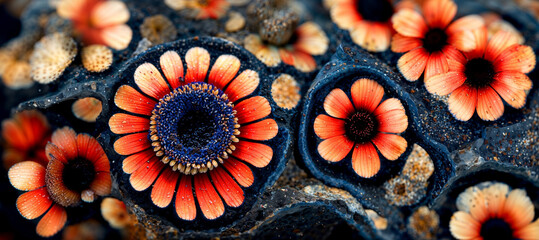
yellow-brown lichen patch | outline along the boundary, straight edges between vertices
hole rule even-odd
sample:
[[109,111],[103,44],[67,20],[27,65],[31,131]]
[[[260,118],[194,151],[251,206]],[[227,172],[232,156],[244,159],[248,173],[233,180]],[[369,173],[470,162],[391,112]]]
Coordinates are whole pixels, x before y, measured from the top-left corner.
[[375,228],[379,230],[385,230],[387,227],[388,223],[387,219],[377,214],[374,210],[368,209],[365,210],[365,211],[370,220],[374,223]]
[[168,42],[175,40],[177,35],[177,31],[174,25],[170,19],[163,15],[159,14],[145,18],[143,22],[140,26],[140,30],[142,37],[147,39],[154,45],[160,44]]
[[432,210],[425,206],[419,208],[409,217],[407,226],[410,232],[414,239],[435,239],[438,231],[439,225],[439,218],[436,212]]
[[83,65],[88,71],[93,72],[102,72],[106,70],[111,66],[113,59],[113,54],[111,50],[107,47],[103,45],[89,45],[91,46],[84,47],[81,52],[81,57]]
[[25,88],[32,86],[34,82],[32,80],[30,76],[30,66],[28,62],[24,61],[14,61],[5,65],[10,65],[5,70],[2,75],[3,80],[4,84],[10,88],[14,89],[18,89]]
[[287,74],[282,74],[272,83],[271,92],[273,99],[279,107],[287,109],[291,109],[297,106],[301,98],[300,87],[297,81],[291,76]]
[[55,34],[48,35],[44,37],[35,45],[34,50],[30,58],[31,74],[32,78],[39,83],[46,84],[52,82],[58,78],[75,58],[77,51],[77,47],[75,41],[70,37],[62,33],[53,33]]
[[87,122],[95,122],[97,118],[100,114],[102,110],[102,105],[101,101],[95,98],[91,97],[89,97],[85,98],[79,99],[74,102],[72,106],[72,111],[75,116],[80,119]]
[[230,12],[229,14],[229,18],[225,24],[225,30],[228,32],[236,32],[244,28],[246,23],[245,19],[241,13],[235,12]]
[[39,39],[39,35],[34,33],[22,35],[12,40],[6,44],[7,45],[0,50],[0,76],[3,82],[8,88],[15,89],[26,88],[32,86],[34,82],[32,80],[30,74],[30,66],[28,61],[33,49],[35,42]]
[[402,171],[402,175],[408,176],[409,180],[426,182],[431,175],[434,171],[434,165],[427,152],[417,144],[414,144],[412,151],[410,154]]

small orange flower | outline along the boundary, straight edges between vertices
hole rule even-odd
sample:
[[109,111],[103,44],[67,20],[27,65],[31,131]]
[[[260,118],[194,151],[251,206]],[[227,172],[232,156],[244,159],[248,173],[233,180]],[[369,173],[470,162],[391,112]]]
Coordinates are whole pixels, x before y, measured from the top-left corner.
[[6,144],[4,148],[3,159],[4,168],[8,169],[15,164],[22,161],[35,161],[45,166],[48,161],[45,154],[45,147],[50,138],[50,127],[45,117],[40,112],[33,110],[16,113],[11,119],[4,120],[2,123],[2,137]]
[[487,240],[492,239],[538,239],[539,235],[539,220],[534,221],[534,206],[524,189],[516,189],[509,191],[509,186],[502,183],[485,182],[467,189],[457,197],[457,207],[459,211],[455,212],[450,221],[449,225],[451,233],[456,239],[483,239]]
[[324,101],[324,108],[328,115],[320,114],[315,120],[313,128],[317,136],[324,140],[318,146],[318,151],[322,158],[331,162],[337,162],[343,160],[353,149],[352,158],[352,167],[359,176],[369,178],[375,175],[380,170],[380,160],[376,148],[387,160],[396,160],[406,149],[407,141],[397,134],[405,131],[408,125],[408,119],[400,100],[392,97],[383,101],[384,88],[374,81],[369,79],[359,79],[351,86],[352,103],[344,91],[338,88],[331,91]]
[[214,19],[218,19],[225,15],[230,5],[227,0],[165,0],[165,4],[171,8],[175,10],[181,10],[186,9],[192,11],[190,15],[199,20],[211,18]]
[[37,234],[43,237],[49,237],[55,234],[63,228],[67,219],[66,207],[77,206],[81,201],[92,202],[96,196],[108,195],[111,190],[110,168],[108,159],[99,143],[92,137],[86,134],[76,134],[69,126],[55,131],[46,147],[48,162],[46,166],[32,161],[26,161],[15,164],[9,169],[8,176],[11,183],[16,189],[27,192],[19,196],[16,203],[17,208],[23,217],[32,220],[44,215],[36,227]]
[[457,52],[449,63],[449,71],[432,77],[425,80],[426,89],[431,93],[441,95],[451,94],[448,103],[450,112],[459,120],[466,121],[472,117],[475,111],[481,119],[491,121],[498,119],[503,115],[504,109],[503,99],[511,106],[518,109],[525,105],[527,95],[526,91],[532,89],[532,82],[526,74],[535,68],[536,58],[532,48],[518,44],[518,38],[512,33],[500,31],[487,43],[487,31],[484,27],[473,32],[476,37],[476,48],[472,51],[462,54]]
[[475,48],[474,36],[471,31],[478,28],[483,27],[483,21],[481,17],[473,15],[465,17],[452,21],[457,11],[457,5],[451,0],[429,0],[423,6],[423,16],[411,9],[406,8],[397,12],[392,18],[393,26],[396,32],[392,40],[391,47],[392,51],[400,53],[405,53],[398,61],[398,68],[405,78],[410,81],[416,81],[425,72],[424,79],[427,79],[432,76],[441,73],[447,72],[449,68],[448,57],[452,56],[457,50],[468,51]]
[[124,2],[113,0],[109,1],[103,0],[61,0],[57,6],[58,15],[63,18],[71,20],[77,33],[81,35],[83,42],[88,45],[96,44],[105,45],[117,50],[125,49],[131,41],[132,37],[132,31],[130,27],[125,24],[130,18],[130,14]]

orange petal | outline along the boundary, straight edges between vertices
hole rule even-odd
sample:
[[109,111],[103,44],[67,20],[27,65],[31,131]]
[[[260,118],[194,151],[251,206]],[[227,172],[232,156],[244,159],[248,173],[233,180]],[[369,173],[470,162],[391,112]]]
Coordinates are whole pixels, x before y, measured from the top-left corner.
[[515,44],[518,44],[518,38],[512,33],[504,31],[499,31],[493,36],[492,36],[487,45],[484,58],[490,61],[493,61],[506,49],[511,46]]
[[188,175],[182,175],[181,179],[177,190],[175,202],[175,207],[177,215],[182,219],[187,220],[195,220],[197,212],[193,195],[192,180],[193,177]]
[[54,204],[52,207],[39,222],[36,228],[36,233],[42,237],[49,237],[59,232],[64,226],[66,222],[67,218],[67,214],[64,208],[58,204]]
[[129,19],[130,15],[125,3],[118,1],[104,1],[96,4],[91,12],[91,18],[90,20],[93,27],[100,28],[120,24],[126,23]]
[[89,188],[99,196],[105,196],[110,194],[111,190],[112,183],[110,173],[108,172],[97,172],[96,175]]
[[281,57],[286,64],[292,65],[297,69],[303,72],[310,72],[316,69],[317,65],[316,61],[315,60],[310,54],[303,52],[299,50],[296,50],[292,52],[293,63],[290,63],[286,61],[285,60],[281,54]]
[[128,174],[132,173],[139,168],[146,162],[155,161],[160,161],[155,157],[155,153],[152,149],[148,149],[146,150],[129,156],[123,160],[122,165],[123,171]]
[[198,47],[195,47],[188,50],[186,54],[185,58],[187,65],[187,71],[185,79],[186,83],[197,82],[202,82],[205,80],[210,63],[210,55],[206,49]]
[[131,134],[124,136],[118,139],[114,144],[114,148],[117,153],[121,155],[130,155],[139,152],[148,148],[152,145],[148,139],[148,133],[144,132],[140,133]]
[[523,90],[530,90],[532,87],[532,82],[528,76],[527,75],[517,71],[504,71],[496,74],[495,73],[494,79],[501,81],[514,88],[520,89]]
[[420,48],[414,49],[400,57],[397,64],[399,70],[405,78],[406,80],[411,81],[416,81],[422,74],[425,68],[429,55],[425,48]]
[[[15,149],[11,148],[5,148],[3,154],[2,153],[2,158],[3,164],[5,169],[8,169],[15,164],[26,160],[26,155],[25,153]],[[48,164],[39,162],[44,166]],[[45,159],[47,159],[46,156]]]
[[425,69],[424,78],[426,82],[430,77],[440,74],[445,73],[447,73],[449,69],[449,65],[445,55],[443,52],[439,51],[430,54]]
[[360,176],[365,178],[369,178],[373,176],[380,171],[380,160],[378,154],[375,149],[371,142],[363,144],[356,144],[353,150],[352,159],[352,166],[355,172]]
[[76,134],[74,130],[68,127],[64,127],[62,128],[57,130],[53,133],[51,138],[51,142],[61,150],[66,158],[67,159],[75,159],[78,155],[78,149],[76,139]]
[[448,45],[442,49],[442,51],[445,55],[448,63],[449,71],[464,72],[465,70],[465,65],[467,62],[467,60],[463,53],[451,45]]
[[507,71],[519,71],[523,73],[527,73],[531,72],[534,68],[536,63],[536,57],[534,53],[532,48],[528,46],[518,45],[514,45],[501,52],[494,62],[496,72]]
[[469,51],[474,49],[483,51],[485,46],[486,48],[487,39],[485,34],[487,33],[485,28],[483,20],[480,16],[476,15],[468,15],[468,16],[460,18],[449,25],[446,31],[448,38],[449,43],[454,46],[458,49],[462,51]]
[[336,136],[325,140],[321,142],[318,146],[318,151],[322,158],[328,161],[332,162],[336,162],[340,161],[345,157],[346,157],[352,148],[354,143],[344,135],[339,135],[341,136]]
[[378,131],[382,132],[391,133],[400,133],[404,132],[407,128],[408,124],[408,118],[404,110],[398,109],[382,112],[381,114],[376,116],[379,122],[379,126]]
[[539,219],[537,219],[537,220],[530,224],[529,224],[522,228],[517,230],[513,233],[513,236],[518,239],[526,239],[526,240],[530,239],[530,240],[538,237],[539,235]]
[[27,219],[31,220],[39,217],[45,213],[49,209],[53,202],[49,195],[46,188],[40,188],[23,194],[18,197],[16,203],[17,208],[21,215]]
[[457,10],[457,5],[453,1],[449,0],[435,0],[433,1],[426,1],[423,7],[423,13],[425,17],[426,21],[430,28],[439,28],[444,29],[453,19],[456,14]]
[[206,174],[198,174],[194,176],[194,183],[197,199],[200,207],[203,214],[207,219],[212,220],[217,218],[221,216],[224,212],[224,207],[223,203],[211,183]]
[[478,89],[477,112],[479,116],[482,120],[493,121],[499,118],[503,115],[504,110],[504,106],[502,101],[497,93],[490,87],[486,87],[481,89]]
[[12,119],[7,119],[2,122],[2,138],[10,145],[19,149],[23,149],[25,150],[30,148],[31,147],[30,143],[24,133],[24,132],[18,122]]
[[177,52],[173,51],[166,51],[160,58],[160,65],[163,72],[166,78],[173,89],[175,89],[183,85],[184,79],[183,80],[184,74],[183,64],[181,59]]
[[278,50],[280,51],[278,52],[280,57],[284,63],[290,65],[294,65],[294,59],[292,50],[284,49],[286,48],[282,48]]
[[116,50],[122,50],[127,48],[132,39],[133,34],[131,28],[125,24],[116,25],[104,28],[100,33],[100,35],[106,45]]
[[351,88],[351,93],[353,102],[356,109],[361,109],[366,110],[369,112],[373,112],[374,110],[380,103],[384,95],[384,91],[383,87],[373,80],[367,79],[366,78],[355,81]]
[[509,194],[506,200],[502,215],[506,221],[510,224],[512,229],[518,229],[522,228],[531,223],[534,217],[534,206],[530,199],[527,195],[525,190],[521,189],[513,189]]
[[297,41],[294,43],[294,47],[298,50],[307,53],[311,55],[320,55],[324,54],[327,50],[329,42],[328,38],[322,29],[318,24],[309,21],[302,24],[296,28],[295,33],[297,37]]
[[101,146],[97,141],[96,139],[91,136],[87,134],[78,134],[77,137],[77,145],[78,149],[79,157],[86,159],[94,163],[102,157],[105,153]]
[[449,225],[451,234],[456,238],[461,239],[475,239],[480,237],[481,224],[477,221],[468,213],[461,211],[457,211],[459,212],[454,213],[450,221]]
[[488,202],[488,206],[485,204],[483,204],[484,208],[488,207],[487,214],[488,212],[491,218],[496,218],[500,217],[503,212],[504,204],[505,206],[506,197],[509,191],[508,185],[501,183],[494,183],[486,189],[482,191],[485,195],[486,202]]
[[278,126],[274,119],[266,119],[261,121],[247,125],[242,125],[239,129],[240,133],[239,137],[245,138],[253,140],[258,140],[262,141],[269,140],[273,138],[277,135],[278,131]]
[[109,125],[110,129],[113,133],[120,134],[132,133],[146,131],[149,129],[150,124],[150,120],[147,118],[140,117],[122,113],[117,113],[112,116],[109,120]]
[[447,95],[451,93],[465,82],[466,78],[465,74],[462,72],[447,72],[425,79],[425,86],[428,92],[432,94],[436,94],[442,96]]
[[133,188],[138,191],[142,191],[147,189],[156,179],[165,165],[161,162],[157,160],[153,159],[152,161],[146,162],[140,167],[132,173],[129,180]]
[[233,109],[237,111],[236,117],[238,118],[238,124],[242,124],[258,120],[263,118],[267,116],[271,113],[271,107],[267,99],[263,97],[259,96],[255,96],[244,100],[235,105]]
[[29,191],[45,186],[45,177],[46,169],[40,164],[36,162],[30,161],[26,161],[15,164],[11,167],[8,172],[8,177],[12,186],[19,190],[25,191]]
[[171,202],[174,195],[174,191],[178,180],[180,176],[179,174],[174,172],[169,168],[167,167],[155,183],[152,189],[151,196],[152,202],[157,206],[161,208],[167,207]]
[[248,163],[258,168],[261,168],[267,166],[271,160],[273,156],[273,152],[272,148],[264,144],[245,141],[240,140],[239,142],[234,144],[236,146],[236,150],[232,153],[235,157]]
[[75,101],[72,105],[72,111],[73,113],[77,118],[87,122],[95,122],[99,115],[101,114],[102,110],[102,105],[101,101],[95,98],[91,97],[85,97],[87,98],[82,98]]
[[117,106],[122,109],[129,112],[150,116],[152,111],[154,108],[157,102],[143,95],[133,88],[127,85],[123,85],[117,90],[114,101]]
[[110,172],[110,165],[109,160],[106,154],[103,154],[100,158],[93,163],[96,172]]
[[413,37],[422,38],[428,30],[428,26],[426,25],[425,21],[421,15],[415,11],[408,9],[403,9],[393,15],[392,19],[393,27],[397,33],[409,37]]
[[241,65],[240,60],[236,57],[232,55],[220,55],[217,59],[213,65],[208,78],[208,83],[212,84],[220,89],[223,89],[236,75]]
[[380,23],[363,21],[359,23],[352,29],[350,34],[353,42],[357,44],[368,51],[375,52],[381,52],[387,50],[390,44],[391,38],[391,29],[388,24],[384,23]]
[[224,201],[228,206],[235,207],[239,207],[243,203],[244,199],[244,195],[243,191],[237,183],[230,176],[224,169],[219,167],[209,172],[211,177],[211,178],[215,187]]
[[361,21],[361,17],[358,13],[356,9],[355,2],[351,1],[338,1],[331,9],[330,13],[333,22],[340,28],[347,30],[352,29],[357,23]]
[[404,36],[400,34],[395,34],[392,39],[391,46],[391,50],[394,52],[400,53],[407,52],[418,47],[422,46],[422,42],[420,38],[408,37]]
[[501,78],[503,79],[492,81],[491,86],[508,104],[517,109],[521,108],[525,105],[526,101],[526,92],[516,87],[512,80],[505,78],[506,79]]
[[322,139],[326,139],[331,138],[336,136],[345,135],[345,121],[343,120],[334,118],[324,114],[319,114],[315,120],[313,126],[316,135]]
[[456,89],[450,96],[448,100],[448,105],[450,111],[456,119],[463,121],[468,121],[473,115],[476,109],[478,96],[477,95],[477,89],[470,87],[466,85],[462,85],[462,86]]
[[339,118],[345,119],[352,114],[355,110],[347,95],[346,95],[342,89],[336,88],[331,91],[326,97],[324,101],[324,108],[328,114],[334,117]]
[[158,70],[153,64],[149,63],[144,63],[138,67],[135,71],[134,78],[135,82],[140,89],[145,93],[155,99],[160,99],[167,94],[171,92],[166,82],[163,78],[161,74]]
[[234,79],[226,89],[225,92],[228,96],[230,101],[234,102],[252,93],[258,86],[260,81],[258,73],[249,69],[244,71]]
[[[24,111],[17,114],[15,116],[16,121],[20,124],[21,128],[28,140],[27,143],[30,145],[35,145],[40,143],[49,133],[49,126],[47,120],[44,115],[39,112],[34,110]],[[12,146],[17,146],[16,144]],[[9,143],[12,144],[12,142]]]
[[386,159],[391,160],[395,160],[399,158],[406,149],[407,145],[407,141],[402,137],[398,135],[392,134],[378,133],[372,141],[380,152]]
[[235,160],[237,159],[231,158],[230,158],[225,161],[223,165],[230,173],[236,180],[240,185],[244,187],[248,187],[252,185],[254,181],[254,176],[250,168],[246,165],[240,161]]

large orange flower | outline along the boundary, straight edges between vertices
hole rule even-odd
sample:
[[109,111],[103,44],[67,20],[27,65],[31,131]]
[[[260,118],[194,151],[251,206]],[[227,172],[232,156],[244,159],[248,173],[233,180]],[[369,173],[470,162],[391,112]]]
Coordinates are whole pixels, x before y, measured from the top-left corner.
[[104,196],[110,194],[111,188],[110,168],[108,159],[99,143],[92,137],[86,134],[77,134],[67,126],[54,132],[51,139],[46,148],[48,162],[45,166],[33,161],[26,161],[15,164],[9,169],[8,176],[11,183],[17,190],[29,191],[19,196],[16,203],[17,208],[23,217],[32,220],[44,215],[39,222],[36,228],[37,234],[43,237],[49,237],[55,234],[63,228],[67,219],[66,207],[76,206],[83,201],[92,203],[97,196]]
[[408,119],[400,100],[392,97],[383,101],[384,88],[374,81],[369,79],[359,79],[351,86],[352,103],[344,91],[338,88],[331,91],[324,101],[324,108],[328,115],[320,114],[314,121],[314,130],[317,136],[324,140],[318,145],[318,151],[322,158],[331,162],[337,162],[343,160],[353,149],[352,158],[352,167],[359,176],[369,178],[375,175],[380,170],[380,160],[376,148],[387,160],[396,160],[406,150],[407,141],[397,134],[405,131],[408,125]]
[[446,95],[451,93],[448,103],[450,112],[459,120],[466,121],[472,117],[475,111],[481,119],[490,121],[498,119],[503,115],[504,109],[503,98],[511,107],[520,108],[525,105],[527,95],[526,91],[531,89],[532,83],[526,74],[535,68],[536,58],[532,48],[518,44],[518,38],[512,33],[501,31],[494,35],[487,44],[487,30],[483,28],[473,31],[476,37],[476,48],[472,51],[463,54],[457,53],[449,63],[449,72],[437,75],[425,80],[425,86],[429,92],[440,95]]
[[457,11],[457,5],[451,0],[431,0],[424,3],[423,8],[423,16],[411,9],[407,8],[399,11],[392,18],[393,26],[397,34],[394,35],[391,47],[392,51],[400,53],[405,53],[398,61],[398,68],[405,78],[410,81],[416,81],[424,73],[424,80],[432,76],[441,73],[447,72],[449,68],[448,58],[458,50],[467,51],[474,49],[475,45],[474,36],[471,31],[478,28],[483,27],[483,21],[481,17],[473,15],[464,17],[454,21],[452,21]]
[[146,190],[153,184],[151,199],[157,207],[168,207],[175,195],[175,207],[177,215],[183,220],[194,220],[197,216],[197,205],[206,219],[214,219],[223,215],[225,208],[223,202],[230,207],[239,207],[243,202],[245,197],[242,189],[251,186],[255,178],[248,164],[258,168],[263,168],[269,164],[273,156],[272,147],[258,141],[270,140],[278,134],[278,126],[275,120],[267,118],[271,113],[271,108],[267,99],[260,96],[250,96],[258,88],[260,80],[257,72],[246,68],[240,73],[241,61],[233,55],[220,55],[210,67],[210,54],[205,48],[195,47],[188,50],[185,56],[186,72],[181,57],[174,51],[169,51],[160,56],[160,66],[166,80],[162,76],[159,70],[151,63],[143,63],[135,70],[134,81],[141,92],[128,85],[120,86],[115,97],[115,105],[129,113],[117,113],[110,118],[109,125],[112,132],[118,134],[127,134],[114,142],[114,148],[117,153],[127,156],[123,161],[123,171],[130,175],[130,182],[133,188],[138,191]]

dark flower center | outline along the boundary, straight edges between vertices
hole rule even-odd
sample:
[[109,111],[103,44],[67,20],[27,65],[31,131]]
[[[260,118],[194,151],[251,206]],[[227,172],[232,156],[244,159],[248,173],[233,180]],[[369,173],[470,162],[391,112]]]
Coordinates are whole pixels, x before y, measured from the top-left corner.
[[62,177],[63,182],[67,188],[73,191],[80,192],[89,188],[90,185],[94,179],[96,174],[94,166],[92,162],[84,158],[77,158],[67,162],[64,166]]
[[239,135],[236,112],[233,108],[233,104],[228,99],[227,95],[213,85],[205,83],[192,83],[176,89],[161,99],[152,112],[150,127],[150,139],[157,156],[164,162],[170,165],[174,169],[186,174],[194,174],[212,169],[224,161],[235,148],[233,143],[238,141],[235,135]]
[[378,22],[385,22],[389,21],[392,16],[394,12],[393,6],[390,1],[384,0],[356,0],[356,7],[357,11],[361,14],[362,18],[369,21]]
[[379,123],[373,114],[365,110],[359,110],[345,120],[345,128],[346,136],[353,141],[359,143],[364,143],[368,142],[374,138],[378,131],[378,127]]
[[423,40],[423,45],[426,50],[430,53],[438,51],[441,51],[448,43],[447,44],[448,37],[444,30],[442,29],[437,28],[433,28],[428,31],[425,35],[424,39]]
[[495,71],[494,66],[491,62],[482,58],[476,58],[469,61],[465,66],[465,71],[466,79],[465,84],[466,84],[472,87],[479,88],[485,87],[491,84],[494,80]]
[[480,236],[482,236],[484,240],[509,240],[513,239],[513,231],[510,226],[505,220],[497,218],[493,218],[486,221],[482,224],[480,232]]

